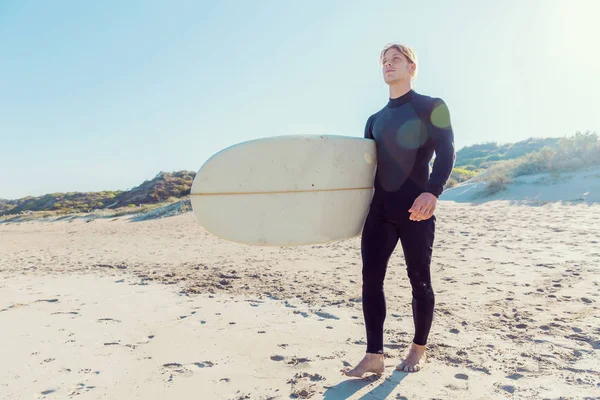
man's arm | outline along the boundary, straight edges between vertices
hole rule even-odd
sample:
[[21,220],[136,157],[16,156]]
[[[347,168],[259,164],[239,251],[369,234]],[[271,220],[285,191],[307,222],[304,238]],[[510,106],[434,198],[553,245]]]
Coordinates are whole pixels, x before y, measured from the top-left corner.
[[451,174],[455,161],[456,156],[455,151],[453,130],[451,124],[449,111],[447,106],[443,100],[439,99],[435,99],[430,116],[429,127],[429,134],[434,144],[435,154],[436,154],[430,177],[425,190],[438,198],[441,194]]
[[436,208],[437,199],[441,194],[446,183],[451,174],[455,161],[455,155],[453,131],[451,125],[449,111],[444,101],[440,99],[434,99],[433,106],[429,115],[428,128],[429,134],[433,142],[436,155],[431,174],[426,186],[425,190],[414,202],[412,206],[409,210],[410,214],[409,219],[416,221],[428,220],[433,214]]

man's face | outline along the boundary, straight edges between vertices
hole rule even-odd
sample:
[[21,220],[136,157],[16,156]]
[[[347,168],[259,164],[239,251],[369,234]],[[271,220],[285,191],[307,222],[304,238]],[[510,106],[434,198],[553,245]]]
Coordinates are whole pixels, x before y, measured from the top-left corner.
[[412,71],[414,71],[415,65],[409,62],[409,60],[400,52],[396,48],[392,48],[387,50],[382,59],[382,70],[384,81],[388,84],[404,81],[410,81],[412,77]]

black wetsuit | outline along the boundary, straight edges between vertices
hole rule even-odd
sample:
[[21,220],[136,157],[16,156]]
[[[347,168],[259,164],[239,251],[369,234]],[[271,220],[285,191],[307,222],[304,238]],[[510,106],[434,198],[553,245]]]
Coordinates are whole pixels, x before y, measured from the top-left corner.
[[[419,94],[412,90],[398,98],[390,99],[385,107],[368,119],[363,136],[375,140],[377,151],[377,167],[373,200],[362,232],[361,247],[363,263],[362,273],[363,281],[363,308],[367,338],[367,353],[383,353],[383,327],[386,314],[386,307],[383,287],[388,261],[398,242],[402,244],[408,275],[412,288],[412,305],[415,330],[413,343],[426,345],[432,321],[435,300],[430,277],[430,265],[435,229],[435,216],[423,221],[411,221],[409,210],[416,198],[423,192],[429,192],[438,197],[451,173],[455,160],[454,138],[448,110],[443,100]],[[435,151],[436,156],[431,173],[429,165]]]

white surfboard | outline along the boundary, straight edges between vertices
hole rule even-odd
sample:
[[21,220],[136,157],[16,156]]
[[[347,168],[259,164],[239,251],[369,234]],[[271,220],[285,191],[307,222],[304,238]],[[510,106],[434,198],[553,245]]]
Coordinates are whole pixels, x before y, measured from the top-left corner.
[[293,246],[324,243],[354,237],[360,235],[373,194],[373,184],[377,162],[375,142],[370,139],[333,135],[289,135],[263,138],[236,144],[217,153],[205,162],[198,172],[193,182],[190,195],[193,212],[198,223],[211,233],[225,240],[252,245],[281,246]]

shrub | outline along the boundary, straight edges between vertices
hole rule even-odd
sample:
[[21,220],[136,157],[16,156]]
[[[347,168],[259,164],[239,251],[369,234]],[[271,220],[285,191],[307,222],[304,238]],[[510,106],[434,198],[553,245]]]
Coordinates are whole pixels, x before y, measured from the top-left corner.
[[454,187],[459,183],[457,179],[451,176],[448,180],[445,187],[447,188],[451,188]]
[[486,190],[486,195],[492,195],[500,191],[505,189],[507,184],[511,183],[513,181],[509,177],[499,172],[488,177],[487,181]]

